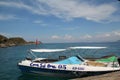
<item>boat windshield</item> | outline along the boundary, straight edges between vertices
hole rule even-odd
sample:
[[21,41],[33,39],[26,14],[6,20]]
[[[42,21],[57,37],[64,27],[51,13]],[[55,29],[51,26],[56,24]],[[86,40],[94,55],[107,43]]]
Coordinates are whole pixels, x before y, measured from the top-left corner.
[[66,59],[59,61],[53,63],[57,64],[83,64],[81,63],[85,61],[80,57],[78,56],[73,56],[71,57],[70,57]]

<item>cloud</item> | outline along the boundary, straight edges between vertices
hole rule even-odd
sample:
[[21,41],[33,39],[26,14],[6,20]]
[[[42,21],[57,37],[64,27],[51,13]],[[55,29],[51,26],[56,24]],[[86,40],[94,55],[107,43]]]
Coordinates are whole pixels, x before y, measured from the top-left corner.
[[41,26],[45,26],[49,25],[45,23],[41,20],[37,20],[33,21],[33,23],[38,24],[40,24]]
[[7,37],[11,37],[12,35],[8,33],[0,32],[0,34]]
[[14,2],[10,1],[6,2],[4,1],[0,1],[0,5],[5,6],[12,7],[16,8],[25,9],[33,13],[33,14],[44,15],[52,15],[58,18],[69,21],[77,18],[82,18],[84,19],[93,21],[98,22],[105,22],[103,21],[109,22],[116,21],[120,20],[117,14],[116,16],[115,14],[118,10],[119,12],[117,5],[112,3],[113,2],[109,3],[99,4],[91,3],[91,4],[88,2],[84,0],[85,1],[81,0],[30,0],[29,4],[28,4],[24,1],[25,2],[21,1],[18,1]]
[[66,34],[63,36],[54,35],[50,38],[54,39],[58,39],[69,40],[73,39],[73,36]]
[[66,34],[63,38],[63,39],[68,40],[73,40],[74,39],[72,35],[70,35]]
[[77,37],[67,34],[66,34],[62,36],[57,35],[53,35],[51,38],[51,40],[58,41],[71,42],[100,42],[111,41],[115,41],[120,40],[120,31],[111,31],[113,32],[108,32],[96,34],[92,35],[88,34],[83,35],[79,37],[77,35]]
[[44,23],[40,20],[36,20],[32,23],[36,23],[39,24]]
[[110,39],[114,38],[113,39],[116,37],[117,38],[118,37],[119,39],[120,35],[120,31],[111,31],[113,32],[108,32],[95,35],[96,38],[112,38]]
[[55,35],[54,35],[50,38],[55,39],[60,39],[62,37]]
[[1,32],[0,33],[2,35],[3,35],[8,38],[13,37],[23,37],[21,35],[17,35],[9,33]]
[[[0,6],[6,6],[6,7],[14,7],[14,8],[20,8],[20,9],[24,9],[36,14],[38,14],[41,15],[42,14],[43,15],[43,14],[46,14],[46,10],[44,10],[43,8],[40,7],[41,5],[38,6],[38,4],[36,2],[35,5],[28,5],[24,3],[22,1],[18,1],[18,2],[16,1],[16,2],[12,2],[12,1],[6,1],[6,2],[5,1],[0,1]],[[34,3],[34,0],[33,1],[32,3]],[[37,4],[37,5],[36,4]],[[36,6],[37,6],[37,7]]]
[[120,31],[114,31],[113,34],[117,36],[120,36]]
[[120,38],[120,31],[110,31],[112,32],[98,33],[100,34],[88,35],[88,34],[81,37],[80,39],[85,41],[89,40],[87,41],[98,42],[104,41],[102,42],[108,41],[112,41],[119,40]]
[[16,17],[16,16],[8,14],[7,15],[5,14],[0,14],[0,20],[7,20],[16,19],[20,19]]
[[91,39],[92,37],[93,36],[87,34],[81,37],[83,39]]
[[68,20],[71,20],[77,18],[83,18],[87,20],[96,21],[94,22],[108,21],[112,21],[111,18],[112,20],[114,16],[112,15],[117,11],[117,7],[115,6],[116,5],[111,3],[111,4],[106,3],[97,5],[95,3],[91,4],[90,4],[87,2],[80,0],[56,0],[58,1],[54,0],[51,1],[47,0],[39,0],[39,3],[42,3],[48,7],[50,8],[47,8],[50,13],[55,16],[61,18]]
[[55,35],[51,36],[50,40],[54,41],[57,42],[55,41],[59,41],[62,42],[60,41],[67,42],[74,42],[74,37],[71,35],[66,34],[62,36],[59,35]]

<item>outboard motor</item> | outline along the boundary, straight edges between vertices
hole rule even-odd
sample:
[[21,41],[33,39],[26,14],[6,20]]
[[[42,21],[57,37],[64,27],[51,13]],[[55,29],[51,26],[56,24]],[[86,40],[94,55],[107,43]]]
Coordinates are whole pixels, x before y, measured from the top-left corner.
[[119,67],[120,65],[120,56],[118,59]]

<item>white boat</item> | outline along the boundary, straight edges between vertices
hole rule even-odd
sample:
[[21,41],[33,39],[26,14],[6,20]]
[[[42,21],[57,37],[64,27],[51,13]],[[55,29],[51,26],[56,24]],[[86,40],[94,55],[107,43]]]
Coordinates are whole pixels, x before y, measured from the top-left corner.
[[[111,57],[105,59],[101,59],[92,61],[84,59],[79,55],[70,57],[69,58],[55,59],[42,58],[38,58],[32,53],[35,52],[55,52],[69,50],[67,49],[32,49],[31,48],[30,53],[35,56],[35,59],[28,59],[28,58],[18,63],[19,69],[24,73],[31,73],[43,75],[49,76],[53,76],[70,77],[79,77],[87,75],[96,74],[106,73],[108,72],[119,71],[120,69],[120,59],[116,57],[115,56],[115,60],[114,61],[112,56],[112,58],[109,58]],[[97,49],[102,49],[106,47],[71,47],[68,49],[76,49],[74,48],[79,49],[77,48],[82,49],[94,49],[92,48]],[[104,60],[110,60],[110,61],[106,61]],[[111,59],[113,60],[111,61],[110,59]]]

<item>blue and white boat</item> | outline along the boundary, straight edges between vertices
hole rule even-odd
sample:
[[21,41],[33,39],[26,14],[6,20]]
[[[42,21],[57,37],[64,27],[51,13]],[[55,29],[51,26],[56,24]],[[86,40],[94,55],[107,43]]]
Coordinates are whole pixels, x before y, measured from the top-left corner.
[[120,69],[120,59],[116,57],[117,60],[108,62],[103,62],[99,60],[95,60],[93,61],[82,58],[80,55],[74,56],[67,58],[62,57],[62,59],[54,59],[42,58],[38,58],[35,56],[33,52],[54,52],[65,51],[71,49],[102,49],[106,47],[70,47],[67,49],[31,49],[30,52],[33,56],[34,55],[35,59],[31,59],[27,58],[18,63],[19,69],[24,73],[31,73],[43,75],[48,76],[53,76],[70,77],[79,77],[87,75],[102,73],[117,71],[119,71]]

